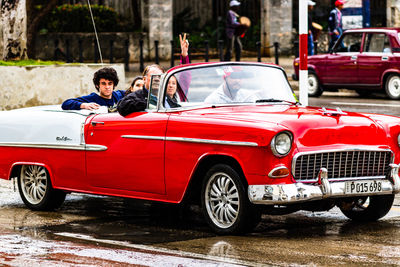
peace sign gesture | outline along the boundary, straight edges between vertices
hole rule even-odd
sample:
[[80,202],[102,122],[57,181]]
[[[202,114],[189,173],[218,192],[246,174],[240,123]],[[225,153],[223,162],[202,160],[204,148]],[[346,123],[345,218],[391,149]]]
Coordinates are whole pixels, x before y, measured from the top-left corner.
[[183,38],[181,34],[179,36],[180,40],[181,52],[182,57],[186,57],[188,56],[189,42],[186,38],[186,33],[184,33]]

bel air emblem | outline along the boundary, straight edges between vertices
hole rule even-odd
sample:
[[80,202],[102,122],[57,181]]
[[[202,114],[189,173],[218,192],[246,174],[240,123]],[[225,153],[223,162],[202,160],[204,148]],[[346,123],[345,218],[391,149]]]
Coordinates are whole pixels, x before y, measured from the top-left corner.
[[61,136],[63,137],[56,137],[56,140],[59,141],[71,141],[72,139],[65,136]]

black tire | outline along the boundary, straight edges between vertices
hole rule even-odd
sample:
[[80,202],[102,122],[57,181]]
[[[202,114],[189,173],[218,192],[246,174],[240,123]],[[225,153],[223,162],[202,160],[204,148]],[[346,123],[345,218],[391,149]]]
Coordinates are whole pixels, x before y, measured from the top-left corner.
[[323,91],[318,77],[314,71],[313,70],[309,70],[308,73],[308,78],[307,82],[308,86],[308,96],[313,97],[318,97],[322,95]]
[[381,195],[383,196],[378,196],[362,197],[354,198],[348,201],[343,202],[340,208],[344,215],[350,219],[362,222],[375,221],[385,216],[390,210],[392,206],[394,199],[394,195]]
[[22,165],[20,174],[18,178],[18,187],[21,198],[27,207],[33,210],[38,210],[42,211],[53,210],[61,206],[65,199],[66,193],[63,191],[54,189],[52,186],[49,174],[45,167],[37,165]]
[[248,198],[247,191],[238,173],[231,167],[225,164],[217,164],[207,172],[203,181],[201,196],[202,209],[207,222],[214,232],[221,234],[239,234],[253,229],[258,223],[261,217],[259,210],[254,207],[250,202]]
[[385,91],[389,98],[396,100],[400,99],[400,76],[396,74],[390,74],[387,78],[385,84]]

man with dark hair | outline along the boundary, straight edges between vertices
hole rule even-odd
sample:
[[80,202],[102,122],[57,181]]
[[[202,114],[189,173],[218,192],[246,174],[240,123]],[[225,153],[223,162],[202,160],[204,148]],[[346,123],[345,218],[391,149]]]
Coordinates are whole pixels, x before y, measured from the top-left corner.
[[118,90],[114,91],[115,86],[117,86],[119,79],[117,73],[113,68],[106,67],[99,70],[94,73],[93,82],[98,93],[94,92],[89,95],[83,96],[76,98],[69,99],[64,101],[62,105],[62,109],[67,110],[77,110],[82,109],[95,110],[100,108],[100,106],[107,106],[111,112],[116,110],[116,106],[119,100],[123,98],[125,91],[123,90]]

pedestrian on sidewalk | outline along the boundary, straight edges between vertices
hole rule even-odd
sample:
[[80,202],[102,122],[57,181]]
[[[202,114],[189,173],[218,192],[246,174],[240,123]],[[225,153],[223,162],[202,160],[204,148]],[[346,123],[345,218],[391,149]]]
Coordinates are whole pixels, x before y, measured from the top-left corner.
[[313,34],[312,17],[312,11],[316,3],[314,1],[310,0],[308,0],[308,55],[314,55],[314,39]]
[[227,47],[224,59],[226,61],[230,61],[231,59],[233,49],[235,46],[235,51],[236,61],[240,61],[242,46],[242,44],[240,40],[240,36],[236,34],[236,29],[241,25],[239,22],[239,17],[238,13],[240,4],[241,3],[235,0],[231,0],[233,1],[230,1],[230,8],[227,15],[226,26]]
[[[342,25],[342,15],[341,10],[343,9],[344,5],[344,1],[342,0],[336,0],[335,3],[335,7],[330,13],[328,23],[330,39],[329,47],[329,51],[331,50],[333,46],[340,37],[343,32]],[[343,44],[340,45],[343,47]]]

